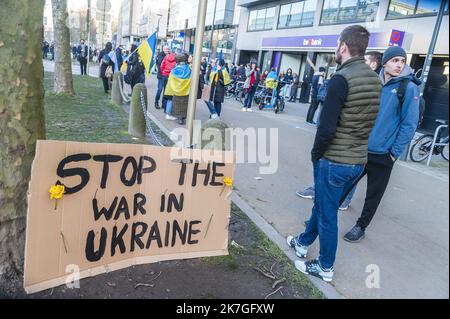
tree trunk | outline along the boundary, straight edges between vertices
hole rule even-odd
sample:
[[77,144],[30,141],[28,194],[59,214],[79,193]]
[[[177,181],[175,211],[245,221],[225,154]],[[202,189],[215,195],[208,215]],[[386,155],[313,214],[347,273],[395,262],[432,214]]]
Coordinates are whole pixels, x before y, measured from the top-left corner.
[[44,0],[2,0],[0,14],[0,288],[4,289],[6,284],[10,283],[11,278],[15,278],[22,272],[23,262],[25,220],[27,209],[27,192],[33,158],[37,139],[45,139],[45,123],[43,103],[44,95],[42,53],[43,31],[43,16]]
[[72,67],[70,39],[70,31],[68,27],[68,23],[67,0],[52,0],[53,21],[55,45],[54,47],[55,53],[55,58],[54,89],[55,93],[66,93],[72,95],[76,95],[73,88]]

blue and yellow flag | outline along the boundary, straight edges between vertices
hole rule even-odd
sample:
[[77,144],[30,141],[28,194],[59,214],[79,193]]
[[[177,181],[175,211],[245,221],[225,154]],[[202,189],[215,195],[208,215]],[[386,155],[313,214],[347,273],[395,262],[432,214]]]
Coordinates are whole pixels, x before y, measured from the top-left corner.
[[172,70],[170,75],[168,81],[164,94],[168,96],[185,96],[189,95],[190,90],[191,78],[191,70],[188,64],[179,64]]
[[[218,82],[218,78],[219,76],[217,71],[217,67],[214,67],[210,75],[210,84],[215,84]],[[222,69],[222,73],[224,80],[224,85],[226,86],[230,84],[231,80],[230,76],[228,72],[225,68]]]
[[147,76],[150,75],[154,60],[154,55],[156,51],[157,35],[156,31],[155,33],[148,38],[139,46],[138,51],[141,59],[145,67]]

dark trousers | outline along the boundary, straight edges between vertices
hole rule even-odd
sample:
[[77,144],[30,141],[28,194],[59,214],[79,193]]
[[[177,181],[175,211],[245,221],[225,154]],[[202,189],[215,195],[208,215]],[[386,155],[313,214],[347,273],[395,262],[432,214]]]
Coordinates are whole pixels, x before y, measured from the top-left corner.
[[155,105],[157,102],[158,104],[161,97],[161,95],[167,84],[167,79],[166,82],[164,78],[158,78],[158,84],[157,91],[155,99]]
[[256,92],[256,85],[254,85],[254,86],[248,89],[248,92],[244,105],[247,108],[251,108],[253,101],[254,96]]
[[102,80],[105,93],[108,93],[109,89],[109,82],[108,78],[104,77],[102,77]]
[[369,225],[374,216],[383,197],[389,182],[394,164],[394,162],[391,158],[390,154],[369,154],[368,161],[364,173],[367,174],[367,189],[364,207],[361,215],[356,224],[363,229],[366,229]]
[[79,62],[80,62],[81,75],[86,75],[87,73],[87,59],[85,58],[80,58]]
[[314,117],[316,112],[319,105],[319,101],[315,98],[313,98],[311,103],[307,114],[307,118],[306,121],[310,123],[313,123]]
[[375,214],[387,188],[395,162],[391,158],[390,154],[372,154],[368,153],[368,160],[363,173],[359,179],[349,188],[341,198],[340,203],[344,201],[346,196],[350,193],[353,187],[367,174],[367,188],[364,206],[360,217],[357,222],[357,226],[361,227],[364,231],[368,227]]

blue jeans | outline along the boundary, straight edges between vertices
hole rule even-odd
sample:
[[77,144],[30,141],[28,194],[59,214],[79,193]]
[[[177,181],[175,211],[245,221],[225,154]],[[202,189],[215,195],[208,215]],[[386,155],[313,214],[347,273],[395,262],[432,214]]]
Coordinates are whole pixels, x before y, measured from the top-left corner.
[[305,232],[298,236],[298,244],[305,246],[310,246],[319,236],[320,246],[319,261],[322,267],[327,269],[332,268],[335,261],[338,241],[338,224],[337,215],[341,197],[351,188],[364,171],[364,165],[355,165],[336,163],[323,158],[313,164],[314,168],[314,177],[315,189],[314,206],[312,210],[312,214],[307,225]]
[[159,79],[158,80],[158,84],[157,91],[155,99],[155,103],[158,103],[160,99],[162,93],[164,89],[166,84],[167,84],[167,80],[166,82],[163,78]]
[[249,90],[247,96],[245,100],[244,106],[247,108],[251,108],[253,101],[254,96],[256,92],[256,85],[255,85],[250,89]]
[[172,112],[173,102],[170,98],[170,100],[168,99],[166,103],[165,113],[169,115],[171,115]]
[[220,117],[222,105],[221,103],[214,103],[210,101],[205,101],[206,105],[207,105],[209,110],[211,114],[211,115],[216,114]]

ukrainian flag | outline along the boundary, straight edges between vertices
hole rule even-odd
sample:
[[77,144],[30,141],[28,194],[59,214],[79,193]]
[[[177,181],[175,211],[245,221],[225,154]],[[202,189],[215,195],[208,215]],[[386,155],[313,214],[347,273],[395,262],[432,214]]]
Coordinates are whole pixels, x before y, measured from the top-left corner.
[[157,35],[156,31],[155,33],[148,38],[139,46],[138,51],[141,59],[146,69],[146,72],[147,76],[150,75],[154,60],[154,55],[156,51]]
[[178,65],[172,70],[170,75],[168,81],[164,94],[168,96],[185,96],[189,95],[190,91],[191,79],[191,70],[188,64],[183,65]]

